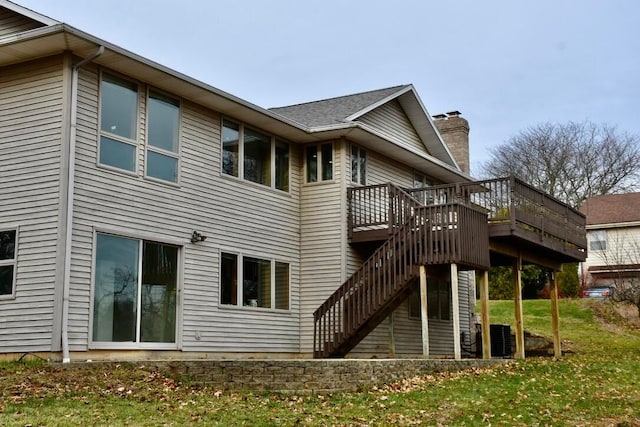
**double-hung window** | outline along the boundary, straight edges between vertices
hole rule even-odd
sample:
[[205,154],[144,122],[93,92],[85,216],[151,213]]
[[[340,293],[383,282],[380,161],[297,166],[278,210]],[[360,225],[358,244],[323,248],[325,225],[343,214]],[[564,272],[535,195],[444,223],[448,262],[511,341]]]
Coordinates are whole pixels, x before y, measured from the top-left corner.
[[351,162],[352,182],[357,184],[366,185],[366,150],[363,148],[356,145],[352,145],[351,156]]
[[106,73],[102,75],[101,88],[100,117],[100,133],[98,163],[107,166],[131,172],[136,172],[138,113],[138,88],[136,84],[127,80]]
[[17,254],[17,229],[12,229],[10,230],[0,230],[0,298],[7,297],[13,297],[15,293],[16,260]]
[[605,251],[607,248],[607,234],[606,230],[593,230],[588,233],[589,241],[589,250],[594,251]]
[[176,343],[176,312],[178,277],[178,260],[179,246],[100,233],[96,237],[93,301],[93,343]]
[[249,307],[272,308],[284,310],[289,310],[289,264],[273,260],[228,253],[221,253],[220,300],[222,305],[232,305]]
[[223,119],[221,136],[222,142],[222,173],[270,187],[289,192],[289,163],[290,151],[289,144],[276,138],[227,119]]
[[174,183],[178,182],[178,172],[180,113],[180,102],[150,89],[147,104],[147,141],[146,164],[146,176]]
[[305,152],[306,182],[310,183],[322,181],[329,181],[333,180],[333,143],[323,143],[325,144],[313,145],[307,145]]

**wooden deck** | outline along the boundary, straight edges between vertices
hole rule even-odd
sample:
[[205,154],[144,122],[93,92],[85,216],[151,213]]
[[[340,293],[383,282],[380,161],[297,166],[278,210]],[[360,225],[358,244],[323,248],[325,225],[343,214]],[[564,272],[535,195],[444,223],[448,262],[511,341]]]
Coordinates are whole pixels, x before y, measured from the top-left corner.
[[[403,191],[390,184],[351,188],[348,193],[350,242],[355,245],[367,242],[383,241],[412,213],[413,203],[428,206],[454,202],[473,207],[487,214],[487,223],[492,265],[511,265],[512,258],[519,258],[526,262],[538,264],[555,270],[563,263],[583,261],[586,257],[586,220],[585,215],[514,177],[468,183],[449,184]],[[401,193],[411,195],[410,202]]]

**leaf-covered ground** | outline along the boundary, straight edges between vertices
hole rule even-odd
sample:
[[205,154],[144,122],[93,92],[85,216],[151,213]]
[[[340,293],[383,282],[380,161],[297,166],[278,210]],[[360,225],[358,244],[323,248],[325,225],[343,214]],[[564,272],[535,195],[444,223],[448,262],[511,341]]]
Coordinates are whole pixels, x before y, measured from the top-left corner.
[[[111,425],[181,426],[186,425],[243,425],[252,426],[269,425],[406,426],[410,425],[591,426],[640,426],[640,330],[619,318],[616,311],[596,304],[596,311],[605,317],[596,317],[584,301],[562,300],[561,305],[561,330],[565,343],[574,351],[558,361],[548,358],[534,358],[491,368],[418,377],[356,393],[312,394],[267,394],[233,393],[181,383],[141,364],[132,367],[124,364],[107,371],[99,365],[80,370],[55,367],[33,360],[26,363],[0,363],[0,425],[24,426]],[[532,332],[549,334],[548,301],[524,301],[525,325]],[[492,302],[492,322],[507,322],[513,317],[512,302]]]

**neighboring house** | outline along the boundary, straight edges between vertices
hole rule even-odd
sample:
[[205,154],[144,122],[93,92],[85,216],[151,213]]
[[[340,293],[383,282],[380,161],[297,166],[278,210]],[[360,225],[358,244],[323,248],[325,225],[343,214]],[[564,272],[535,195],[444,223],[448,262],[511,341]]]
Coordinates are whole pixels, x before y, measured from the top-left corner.
[[638,286],[640,279],[640,193],[626,193],[591,197],[587,199],[580,209],[586,216],[587,223],[588,256],[581,269],[583,282],[586,287],[609,285],[619,288],[631,285]]
[[[332,99],[266,110],[92,36],[5,0],[0,0],[0,353],[40,352],[67,359],[143,357],[295,357],[419,355],[458,357],[470,350],[475,329],[475,270],[486,270],[490,263],[535,262],[558,270],[560,263],[582,259],[584,217],[562,205],[547,208],[560,213],[551,236],[544,211],[534,222],[521,222],[519,206],[549,197],[514,179],[474,182],[458,165],[468,165],[468,126],[456,111],[432,121],[411,84]],[[419,267],[426,265],[428,316],[417,296]],[[449,136],[452,149],[442,141]]]

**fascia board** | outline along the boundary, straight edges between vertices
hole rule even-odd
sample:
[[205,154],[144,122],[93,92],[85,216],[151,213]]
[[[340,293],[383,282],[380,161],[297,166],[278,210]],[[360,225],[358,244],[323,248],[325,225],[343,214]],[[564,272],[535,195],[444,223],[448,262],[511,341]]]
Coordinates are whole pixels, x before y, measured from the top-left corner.
[[61,22],[48,17],[44,15],[38,13],[32,10],[6,0],[0,0],[0,7],[3,7],[29,18],[48,26],[60,24]]
[[616,228],[623,228],[640,227],[640,221],[632,221],[634,222],[611,223],[595,224],[587,225],[586,228],[588,230],[596,230]]

